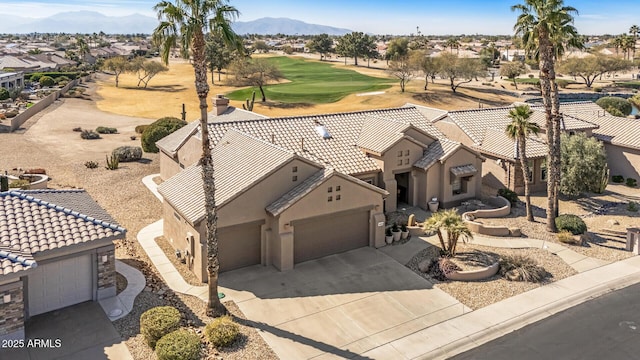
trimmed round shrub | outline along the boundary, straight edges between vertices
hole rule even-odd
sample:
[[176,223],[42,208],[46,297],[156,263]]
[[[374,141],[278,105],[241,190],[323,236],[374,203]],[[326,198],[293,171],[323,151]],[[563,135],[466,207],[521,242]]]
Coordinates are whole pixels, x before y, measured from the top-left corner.
[[200,337],[197,335],[185,329],[180,329],[167,334],[158,341],[156,345],[155,350],[158,360],[196,360],[200,359],[201,346]]
[[156,142],[184,126],[187,125],[187,122],[174,117],[164,117],[149,125],[142,134],[141,141],[142,147],[145,152],[158,153],[159,151],[156,145]]
[[146,342],[151,348],[155,348],[157,341],[167,334],[179,328],[181,318],[181,314],[176,308],[168,306],[162,306],[149,309],[143,313],[140,318],[140,331],[144,337]]
[[143,152],[141,147],[127,146],[122,146],[117,148],[112,151],[112,155],[116,156],[120,162],[129,162],[141,160]]
[[142,134],[147,127],[149,127],[149,125],[139,125],[135,127],[135,132],[139,134]]
[[42,76],[39,80],[40,85],[44,87],[50,87],[55,85],[55,81],[52,77],[48,76]]
[[40,80],[40,78],[44,75],[41,73],[33,73],[30,78],[31,83],[32,82],[36,82]]
[[233,343],[239,334],[239,327],[230,316],[226,315],[215,319],[205,327],[205,336],[211,344],[218,348],[227,346]]
[[0,100],[5,100],[9,98],[10,97],[10,93],[9,92],[6,88],[0,87]]
[[604,109],[607,110],[611,108],[618,110],[624,116],[628,116],[632,111],[632,107],[630,103],[625,99],[617,97],[602,97],[596,101],[596,105],[597,104]]
[[555,221],[557,229],[561,231],[565,230],[570,232],[574,235],[584,234],[587,230],[587,227],[584,221],[579,217],[575,215],[571,214],[564,214],[557,217]]

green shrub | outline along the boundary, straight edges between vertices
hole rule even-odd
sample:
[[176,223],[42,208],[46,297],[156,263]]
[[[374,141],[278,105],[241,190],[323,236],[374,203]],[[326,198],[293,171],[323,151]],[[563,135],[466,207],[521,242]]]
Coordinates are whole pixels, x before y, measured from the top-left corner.
[[147,127],[149,127],[149,125],[139,125],[135,127],[135,132],[139,134],[142,134]]
[[40,78],[44,75],[41,73],[33,73],[32,75],[31,73],[30,81],[32,82],[36,82],[40,80]]
[[202,345],[199,336],[185,329],[180,329],[167,334],[160,339],[157,343],[155,350],[158,360],[197,360],[201,358],[200,355]]
[[625,116],[623,112],[614,107],[610,106],[604,109],[604,110],[608,112],[610,115],[618,117],[623,117]]
[[631,187],[636,187],[637,183],[637,180],[633,178],[627,178],[626,181],[626,186]]
[[550,275],[545,269],[537,264],[535,260],[523,255],[508,255],[500,259],[500,274],[508,280],[515,281],[541,282]]
[[105,127],[101,126],[96,128],[96,132],[100,134],[114,134],[118,132],[119,131],[115,128],[109,127]]
[[565,230],[570,232],[574,235],[584,234],[587,230],[587,227],[584,221],[579,217],[575,215],[571,214],[564,214],[557,217],[555,221],[557,229],[560,231]]
[[159,306],[146,311],[140,316],[140,331],[144,337],[146,342],[151,348],[155,348],[157,341],[167,334],[179,328],[181,317],[180,313],[176,308],[168,306]]
[[623,183],[624,181],[624,177],[621,175],[616,175],[612,176],[612,182],[617,183]]
[[15,180],[9,183],[9,188],[18,188],[22,190],[28,190],[30,187],[30,182],[27,180],[22,179],[18,180]]
[[155,153],[160,152],[156,145],[156,142],[184,126],[188,123],[187,122],[174,117],[164,117],[149,125],[144,131],[141,138],[142,147],[145,152]]
[[55,78],[54,79],[57,84],[62,85],[62,84],[60,83],[65,82],[65,86],[71,79],[67,76],[63,75],[62,76]]
[[606,110],[613,108],[619,111],[625,116],[629,115],[632,111],[632,107],[630,103],[625,99],[617,97],[603,97],[595,101],[597,105]]
[[209,342],[217,348],[228,346],[233,343],[239,334],[239,327],[230,316],[223,316],[215,319],[205,327],[205,335]]
[[117,158],[119,162],[128,162],[137,161],[142,158],[142,147],[126,146],[122,146],[113,150],[111,154]]
[[0,87],[0,100],[5,100],[10,98],[10,94],[8,90],[6,88]]
[[497,195],[505,198],[513,205],[515,205],[518,201],[518,195],[513,191],[509,189],[505,188],[501,189],[499,189]]
[[42,76],[39,81],[40,85],[44,87],[50,87],[55,85],[55,81],[52,77],[48,76]]
[[101,138],[100,135],[92,130],[82,130],[80,135],[82,139],[91,140],[95,139],[99,139]]
[[635,201],[630,201],[627,205],[627,210],[631,212],[637,212],[639,210],[638,203],[634,202]]
[[99,166],[97,162],[93,161],[88,161],[84,163],[85,166],[90,169],[94,169],[98,167]]
[[560,242],[574,245],[578,243],[574,237],[574,235],[570,232],[566,230],[563,230],[557,234],[557,238]]

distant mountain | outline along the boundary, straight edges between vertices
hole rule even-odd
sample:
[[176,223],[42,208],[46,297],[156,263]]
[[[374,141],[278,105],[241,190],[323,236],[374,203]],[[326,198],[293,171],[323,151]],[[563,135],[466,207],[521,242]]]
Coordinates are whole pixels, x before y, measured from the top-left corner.
[[294,35],[315,35],[325,33],[332,35],[343,35],[352,32],[352,30],[333,27],[315,24],[310,24],[297,20],[286,18],[274,18],[267,17],[245,22],[237,22],[233,23],[233,28],[235,32],[241,35],[248,34],[252,34],[273,35],[277,34]]
[[108,34],[115,33],[121,34],[140,33],[145,33],[150,34],[157,25],[159,21],[152,17],[136,14],[125,16],[107,16],[98,12],[86,11],[76,11],[59,13],[46,18],[34,18],[18,17],[0,14],[0,18],[4,19],[0,23],[0,33],[30,33],[34,32],[43,33],[90,33],[103,31]]

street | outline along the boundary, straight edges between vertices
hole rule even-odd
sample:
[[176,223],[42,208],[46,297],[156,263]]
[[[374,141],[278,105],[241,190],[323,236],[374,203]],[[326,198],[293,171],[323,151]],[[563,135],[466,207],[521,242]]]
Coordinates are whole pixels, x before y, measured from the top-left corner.
[[452,358],[460,360],[465,359],[517,360],[536,359],[604,359],[611,360],[640,358],[640,283],[589,301],[528,326]]

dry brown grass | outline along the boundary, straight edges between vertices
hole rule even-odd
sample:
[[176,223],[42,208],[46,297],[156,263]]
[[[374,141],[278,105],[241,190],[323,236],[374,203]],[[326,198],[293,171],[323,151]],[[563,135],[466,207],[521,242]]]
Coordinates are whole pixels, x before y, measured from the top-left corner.
[[[358,96],[354,93],[335,103],[299,106],[286,106],[271,102],[264,103],[257,102],[253,111],[272,117],[350,111],[401,106],[409,102],[448,110],[477,108],[481,102],[485,107],[507,105],[519,99],[514,97],[498,93],[499,89],[481,86],[482,79],[459,88],[457,94],[452,93],[445,80],[436,80],[436,84],[429,84],[427,92],[423,90],[424,82],[423,78],[416,78],[407,85],[406,92],[401,93],[399,84],[395,84],[382,95]],[[100,110],[124,115],[149,118],[159,118],[165,116],[180,117],[183,102],[187,112],[187,120],[191,121],[199,118],[198,102],[195,91],[193,68],[187,61],[171,59],[168,73],[159,74],[151,81],[148,89],[136,88],[137,78],[132,74],[124,74],[120,76],[120,86],[116,88],[112,76],[103,75],[99,76],[99,85],[97,106]],[[389,77],[385,70],[347,65],[346,67],[370,76]],[[239,89],[231,86],[220,85],[216,76],[216,85],[210,85],[210,97],[220,94],[224,94]],[[242,101],[231,101],[231,105],[242,108]],[[344,63],[333,63],[338,67],[345,67]],[[222,79],[224,84],[226,75],[222,74]]]

